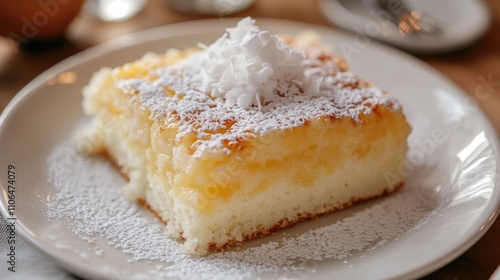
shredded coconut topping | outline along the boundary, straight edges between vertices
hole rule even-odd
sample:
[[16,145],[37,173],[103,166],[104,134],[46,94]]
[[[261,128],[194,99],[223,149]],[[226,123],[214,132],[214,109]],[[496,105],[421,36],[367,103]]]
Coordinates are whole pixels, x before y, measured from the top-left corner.
[[287,43],[266,31],[260,31],[249,17],[239,22],[235,28],[229,28],[225,34],[213,44],[174,65],[153,70],[150,74],[155,80],[129,79],[119,80],[116,86],[128,94],[137,94],[142,105],[151,111],[151,118],[155,120],[163,119],[166,126],[178,126],[178,140],[190,133],[194,133],[197,139],[194,145],[195,157],[210,148],[230,152],[228,145],[276,130],[298,127],[314,119],[322,117],[339,118],[348,117],[357,122],[361,114],[369,114],[379,104],[395,110],[401,109],[399,103],[392,97],[386,95],[378,88],[366,86],[356,75],[345,70],[338,62],[342,60],[334,56],[324,47],[293,40]]
[[[226,33],[214,43],[208,47],[202,46],[205,50],[199,57],[200,72],[202,77],[202,90],[209,93],[213,97],[223,97],[228,105],[236,105],[241,108],[248,109],[252,104],[261,107],[265,103],[273,100],[281,83],[294,83],[300,86],[307,86],[317,83],[316,79],[310,79],[304,74],[305,66],[301,64],[305,59],[305,54],[288,46],[277,36],[267,31],[262,31],[255,25],[255,21],[248,17],[239,22],[235,28],[228,28]],[[319,94],[318,88],[309,94]]]

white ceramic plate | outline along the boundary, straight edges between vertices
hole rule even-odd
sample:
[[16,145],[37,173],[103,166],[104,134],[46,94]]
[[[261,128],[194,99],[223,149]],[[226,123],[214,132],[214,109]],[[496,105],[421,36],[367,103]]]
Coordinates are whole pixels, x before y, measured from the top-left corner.
[[[327,28],[292,22],[261,19],[257,24],[270,31],[293,33],[306,29],[313,29],[350,61],[353,70],[361,76],[398,97],[414,130],[410,138],[410,163],[409,178],[405,189],[395,195],[308,222],[253,244],[257,247],[259,242],[278,241],[283,238],[302,234],[310,229],[350,222],[373,222],[357,216],[382,207],[390,215],[397,211],[401,221],[410,221],[384,241],[348,251],[347,256],[313,261],[312,265],[299,266],[297,271],[289,271],[286,267],[260,275],[250,274],[251,276],[326,279],[400,279],[417,278],[441,267],[460,255],[477,241],[494,221],[500,201],[500,192],[498,188],[498,141],[494,130],[482,113],[466,94],[433,69],[418,60],[399,51],[367,41],[360,45],[356,38]],[[13,99],[0,118],[0,163],[3,194],[1,199],[2,213],[7,218],[8,189],[7,166],[12,163],[16,169],[16,209],[18,232],[28,242],[54,259],[59,265],[81,277],[96,279],[101,278],[151,278],[161,276],[157,270],[162,264],[154,260],[129,264],[130,256],[106,244],[90,244],[74,233],[72,221],[48,220],[47,215],[49,198],[58,192],[53,179],[48,179],[47,160],[57,148],[68,143],[77,126],[86,120],[81,109],[81,89],[100,66],[115,66],[134,60],[149,51],[161,52],[170,47],[184,48],[200,42],[210,43],[222,34],[225,27],[234,25],[235,19],[183,23],[140,32],[88,50],[74,56],[49,69],[29,84]],[[395,229],[401,222],[388,220],[387,229]],[[93,252],[98,245],[102,250],[90,258],[81,253]],[[92,170],[80,170],[83,180],[92,174]],[[488,98],[488,91],[480,90],[477,98]],[[116,175],[115,188],[124,182]],[[231,270],[221,273],[231,278]],[[147,219],[151,218],[148,212],[142,211]],[[211,277],[201,272],[198,276]],[[365,226],[352,224],[352,228]]]
[[345,29],[372,37],[406,50],[418,53],[432,53],[448,51],[464,47],[474,42],[484,34],[490,25],[491,15],[484,1],[468,0],[444,0],[440,1],[424,0],[404,0],[409,8],[422,12],[425,18],[429,18],[438,25],[440,31],[436,33],[411,36],[401,36],[395,27],[381,19],[385,16],[384,12],[375,9],[376,1],[368,0],[321,0],[319,4],[323,13],[332,23]]

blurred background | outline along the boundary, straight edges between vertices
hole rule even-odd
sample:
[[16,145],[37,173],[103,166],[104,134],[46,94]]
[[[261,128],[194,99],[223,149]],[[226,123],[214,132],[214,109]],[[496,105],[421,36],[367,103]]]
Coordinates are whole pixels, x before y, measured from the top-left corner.
[[[254,0],[85,0],[0,0],[0,113],[21,88],[42,72],[62,60],[81,51],[125,34],[173,23],[200,19],[251,16],[255,17],[284,19],[316,24],[339,30],[357,31],[352,27],[366,19],[373,20],[378,15],[378,19],[395,23],[391,30],[387,30],[386,36],[397,36],[392,42],[390,38],[375,38],[408,51],[436,69],[453,81],[479,103],[496,128],[500,132],[500,57],[500,0],[454,1],[452,5],[432,9],[429,16],[412,9],[413,5],[432,5],[432,1],[408,1],[403,14],[393,17],[366,8],[370,1],[364,0]],[[488,279],[500,262],[500,221],[497,221],[480,241],[459,258],[423,279]],[[446,45],[432,45],[435,40],[429,40],[421,46],[415,38],[445,34],[449,29],[454,34]],[[475,92],[482,82],[492,95],[486,100],[476,100]],[[388,1],[378,0],[376,9],[383,8],[390,9]],[[457,7],[464,1],[476,8]],[[448,15],[441,13],[443,9],[449,11]],[[460,23],[471,29],[460,27]],[[467,13],[459,15],[465,9]]]

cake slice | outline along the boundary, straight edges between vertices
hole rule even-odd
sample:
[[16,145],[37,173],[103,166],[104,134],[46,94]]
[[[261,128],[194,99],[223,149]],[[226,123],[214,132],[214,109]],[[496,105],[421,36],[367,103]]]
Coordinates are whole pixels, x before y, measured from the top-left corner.
[[92,152],[106,152],[129,180],[124,193],[129,199],[143,203],[165,222],[167,236],[179,238],[183,252],[199,255],[273,232],[307,219],[347,207],[353,204],[394,192],[404,184],[404,177],[393,175],[403,168],[410,130],[398,101],[349,72],[345,61],[335,55],[313,35],[277,36],[258,28],[252,19],[246,17],[211,45],[187,50],[169,50],[163,55],[148,54],[139,60],[114,69],[104,68],[97,72],[83,91],[85,113],[93,117],[93,124],[83,136],[100,134],[92,144]]

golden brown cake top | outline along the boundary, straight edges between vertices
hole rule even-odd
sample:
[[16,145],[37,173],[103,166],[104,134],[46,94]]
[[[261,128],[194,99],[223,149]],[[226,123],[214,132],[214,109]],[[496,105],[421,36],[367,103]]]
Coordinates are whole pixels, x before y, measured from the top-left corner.
[[178,139],[193,133],[197,139],[193,145],[195,156],[211,150],[231,152],[242,141],[247,140],[274,130],[289,129],[304,125],[316,118],[327,117],[332,120],[349,116],[354,122],[360,121],[360,115],[371,113],[378,106],[384,106],[393,110],[400,110],[400,105],[394,98],[387,95],[379,89],[368,85],[351,72],[347,71],[347,64],[313,39],[304,37],[288,38],[283,39],[266,31],[261,31],[250,18],[238,22],[237,27],[230,29],[218,40],[210,46],[203,46],[201,51],[193,53],[179,63],[152,71],[149,79],[128,79],[118,81],[117,87],[130,94],[137,94],[142,106],[150,110],[152,119],[164,121],[165,126],[174,126],[178,128]]

